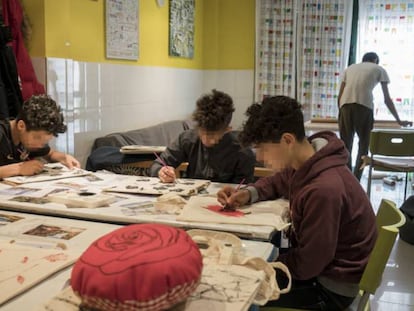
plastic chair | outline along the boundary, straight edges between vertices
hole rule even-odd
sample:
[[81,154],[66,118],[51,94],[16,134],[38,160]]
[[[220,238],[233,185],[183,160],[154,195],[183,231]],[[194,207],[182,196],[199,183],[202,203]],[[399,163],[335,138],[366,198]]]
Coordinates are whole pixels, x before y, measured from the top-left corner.
[[[366,310],[370,310],[369,297],[374,294],[381,283],[382,275],[398,234],[399,229],[405,222],[405,217],[396,206],[394,202],[383,199],[378,210],[376,218],[376,224],[378,231],[378,237],[376,241],[372,252],[359,284],[360,294],[356,299],[358,311]],[[278,307],[261,307],[260,310],[267,311],[293,311],[297,309]]]
[[358,306],[358,311],[365,310],[370,310],[369,303],[369,296],[374,294],[381,283],[383,273],[390,254],[394,245],[399,229],[405,222],[405,217],[392,201],[383,199],[378,210],[376,220],[378,232],[378,237],[360,282],[359,285],[361,297]]
[[372,178],[372,169],[383,171],[402,172],[406,173],[405,179],[404,198],[406,198],[408,179],[408,172],[414,172],[414,130],[402,130],[376,129],[371,131],[370,140],[370,156],[364,156],[364,164],[369,166],[367,190],[368,197],[370,198]]

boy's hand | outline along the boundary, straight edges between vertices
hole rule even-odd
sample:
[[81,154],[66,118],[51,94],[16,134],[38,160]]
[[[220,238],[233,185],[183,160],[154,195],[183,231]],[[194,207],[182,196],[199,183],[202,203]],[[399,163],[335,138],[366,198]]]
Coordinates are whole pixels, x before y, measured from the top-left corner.
[[224,186],[217,194],[217,198],[220,203],[227,208],[234,209],[238,208],[249,203],[250,199],[250,192],[247,190],[241,190],[235,191],[237,190],[233,187],[229,186]]
[[19,163],[19,175],[26,176],[30,176],[41,173],[43,170],[44,165],[43,162],[36,160],[29,160],[31,161],[27,161]]
[[80,168],[80,163],[72,156],[68,154],[64,154],[64,157],[59,162],[66,166],[70,169],[75,168],[73,167]]
[[174,168],[170,166],[164,166],[159,170],[158,175],[159,179],[160,177],[161,182],[166,183],[171,183],[175,181],[176,177]]

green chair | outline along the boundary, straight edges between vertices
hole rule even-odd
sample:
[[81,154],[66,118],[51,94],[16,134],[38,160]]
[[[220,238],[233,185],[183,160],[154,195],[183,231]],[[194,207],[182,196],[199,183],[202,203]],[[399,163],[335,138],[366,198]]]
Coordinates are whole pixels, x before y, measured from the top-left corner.
[[[371,254],[367,265],[362,276],[359,286],[360,290],[359,297],[356,298],[357,308],[358,311],[363,311],[370,310],[369,298],[371,294],[374,295],[382,280],[382,275],[398,234],[399,229],[405,222],[405,217],[396,206],[394,202],[383,199],[378,210],[376,218],[376,224],[378,231],[378,237]],[[296,311],[297,309],[278,307],[261,307],[260,310],[267,311]],[[347,310],[353,310],[352,308]]]
[[383,199],[377,213],[376,221],[378,232],[378,237],[360,282],[359,285],[361,295],[358,306],[358,311],[366,310],[370,310],[369,303],[369,298],[371,294],[374,295],[381,282],[383,273],[390,254],[394,245],[399,229],[405,222],[405,217],[396,206],[394,202]]
[[364,164],[369,164],[369,169],[367,189],[368,198],[371,192],[372,172],[373,169],[382,171],[401,172],[405,172],[406,174],[405,178],[404,199],[406,198],[408,179],[408,172],[414,172],[414,131],[411,129],[392,130],[388,129],[375,129],[371,131],[370,138],[370,156],[364,156]]

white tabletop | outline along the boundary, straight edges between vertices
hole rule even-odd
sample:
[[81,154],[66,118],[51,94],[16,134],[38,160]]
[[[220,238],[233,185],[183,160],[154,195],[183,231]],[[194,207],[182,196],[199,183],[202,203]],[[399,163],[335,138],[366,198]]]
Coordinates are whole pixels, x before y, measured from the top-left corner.
[[[69,227],[86,228],[83,232],[69,241],[63,241],[68,249],[76,252],[80,255],[96,238],[119,227],[119,226],[109,224],[70,219],[59,218],[6,211],[0,211],[0,215],[11,215],[23,218],[18,221],[0,227],[0,238],[17,240],[24,238],[23,233],[27,228],[35,226],[39,224],[49,224],[60,225]],[[70,276],[71,266],[57,273],[49,278],[6,303],[0,307],[0,311],[10,311],[35,310],[41,305],[59,293],[68,283]],[[243,251],[246,257],[261,257],[266,260],[272,260],[276,255],[272,244],[264,242],[242,240]],[[50,244],[51,238],[44,237],[43,241],[47,240]]]
[[[208,223],[185,221],[178,221],[175,214],[161,213],[155,212],[149,208],[137,208],[137,204],[144,204],[154,202],[157,196],[131,195],[117,194],[119,200],[111,204],[107,207],[95,208],[78,208],[68,207],[63,204],[55,203],[39,204],[35,204],[28,202],[19,202],[9,201],[10,197],[14,195],[7,194],[6,190],[2,191],[2,188],[7,189],[11,186],[0,184],[0,209],[15,211],[21,211],[38,214],[53,216],[65,217],[119,224],[142,223],[160,223],[185,228],[194,228],[214,230],[231,232],[243,238],[256,239],[268,241],[276,229],[270,226],[214,223]],[[88,181],[88,177],[82,177],[70,178],[63,180],[71,184],[81,187],[83,191],[88,191],[98,193],[104,187],[118,183],[125,177],[122,175],[103,173],[94,173],[103,180],[94,182]],[[33,183],[22,185],[22,187],[37,187],[43,189],[35,195],[40,197],[49,191],[53,187],[57,187],[56,182],[62,182],[62,180],[57,181]],[[207,192],[201,195],[210,195],[214,196],[223,185],[214,183],[207,188]]]

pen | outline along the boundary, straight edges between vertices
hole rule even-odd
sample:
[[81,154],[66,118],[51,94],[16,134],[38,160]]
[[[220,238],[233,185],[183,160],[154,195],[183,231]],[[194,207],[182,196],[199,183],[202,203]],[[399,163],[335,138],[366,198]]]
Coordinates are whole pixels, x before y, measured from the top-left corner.
[[[245,178],[243,178],[236,188],[234,193],[237,193],[239,191],[245,180]],[[231,207],[227,205],[229,204],[225,204],[222,209],[222,211],[232,211],[235,210]]]
[[245,180],[245,178],[243,178],[237,187],[236,186],[235,192],[239,191],[241,186],[242,186]]
[[[157,159],[160,161],[163,166],[164,167],[168,167],[168,166],[164,160],[154,151],[155,152],[153,152]],[[171,174],[164,173],[170,177],[173,177],[169,175]]]
[[155,152],[153,152],[156,157],[161,163],[165,168],[167,165],[165,161],[154,151]]

